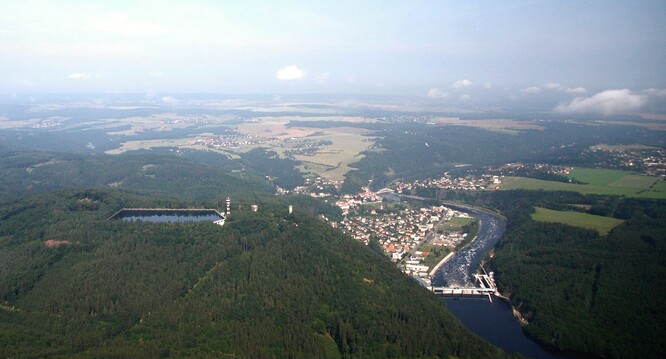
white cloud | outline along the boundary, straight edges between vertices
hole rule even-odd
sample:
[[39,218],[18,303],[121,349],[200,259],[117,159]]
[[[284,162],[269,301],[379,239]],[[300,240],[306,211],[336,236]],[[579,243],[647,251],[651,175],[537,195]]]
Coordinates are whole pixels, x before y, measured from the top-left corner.
[[492,88],[492,84],[490,82],[486,82],[484,85],[485,90],[486,89],[490,89]]
[[464,94],[459,97],[460,102],[461,101],[469,101],[471,98],[472,97],[468,94]]
[[277,79],[282,81],[287,80],[299,80],[303,79],[306,75],[307,72],[295,65],[291,65],[283,68],[277,71],[276,76]]
[[587,89],[583,88],[585,87],[577,87],[574,88],[564,87],[559,90],[571,94],[579,94],[577,95],[583,94],[587,92]]
[[470,87],[474,85],[472,81],[466,79],[462,79],[455,82],[452,85],[453,88],[463,88]]
[[586,93],[587,91],[588,90],[583,87],[567,87],[558,83],[548,83],[543,86],[543,87],[547,89],[554,90],[561,92],[564,92],[570,94],[576,94],[578,95]]
[[427,97],[432,98],[445,98],[449,96],[449,94],[442,91],[441,89],[437,88],[430,88],[427,93]]
[[166,104],[175,104],[178,100],[175,98],[171,96],[165,96],[161,98],[161,101]]
[[594,95],[590,97],[577,97],[569,103],[558,105],[555,110],[562,113],[601,113],[605,115],[624,113],[640,109],[647,101],[647,96],[634,93],[628,89],[621,89],[619,90],[608,90]]
[[68,75],[68,78],[76,80],[87,80],[93,76],[93,75],[86,73],[73,73]]
[[535,94],[540,92],[541,90],[541,88],[537,86],[533,86],[529,87],[521,89],[521,92],[529,94]]
[[535,94],[539,93],[544,90],[550,90],[562,92],[577,95],[582,95],[588,91],[583,87],[574,87],[576,88],[567,87],[559,83],[551,82],[552,83],[547,83],[542,86],[533,86],[521,89],[521,92],[528,94]]

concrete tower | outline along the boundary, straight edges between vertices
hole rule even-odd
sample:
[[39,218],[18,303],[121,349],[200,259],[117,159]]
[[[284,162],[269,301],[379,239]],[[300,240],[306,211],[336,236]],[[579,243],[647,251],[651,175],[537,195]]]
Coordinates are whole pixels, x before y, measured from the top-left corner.
[[231,201],[230,197],[227,197],[226,200],[226,216],[230,216],[231,211],[230,207],[231,203]]

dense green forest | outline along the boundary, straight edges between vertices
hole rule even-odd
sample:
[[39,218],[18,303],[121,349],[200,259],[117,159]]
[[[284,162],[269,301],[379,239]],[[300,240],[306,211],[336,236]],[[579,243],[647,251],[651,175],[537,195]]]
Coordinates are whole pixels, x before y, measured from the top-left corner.
[[0,200],[6,201],[23,197],[29,194],[67,188],[104,188],[165,197],[173,197],[193,201],[215,200],[230,194],[273,193],[273,188],[264,177],[252,171],[233,173],[213,159],[223,157],[203,153],[196,156],[199,161],[166,154],[151,154],[143,153],[114,156],[104,155],[84,155],[43,152],[0,152]]
[[[222,227],[209,223],[172,224],[132,223],[106,220],[117,208],[139,206],[185,207],[187,203],[98,190],[69,190],[42,194],[0,206],[0,354],[4,357],[174,357],[333,358],[390,358],[503,357],[502,353],[460,326],[437,298],[402,274],[383,257],[306,213],[286,214],[288,197],[261,204],[256,214],[242,204]],[[218,209],[224,205],[222,201],[204,204]]]
[[297,167],[300,162],[290,159],[280,158],[275,151],[270,151],[260,148],[256,148],[241,155],[241,162],[247,167],[270,178],[273,183],[283,188],[291,189],[304,183],[304,179]]
[[[662,339],[666,334],[666,311],[658,304],[666,301],[666,292],[662,289],[666,283],[666,201],[605,196],[583,195],[571,192],[523,191],[501,191],[479,194],[451,191],[443,194],[442,198],[498,209],[507,217],[507,231],[494,250],[494,257],[487,263],[495,272],[500,291],[507,296],[529,323],[524,329],[528,335],[544,345],[559,350],[576,352],[603,358],[663,358],[666,354],[666,347]],[[625,223],[615,228],[606,236],[601,236],[595,231],[560,224],[536,222],[529,217],[536,206],[559,210],[579,211],[623,219]],[[422,191],[422,195],[434,195],[434,191]]]
[[526,316],[530,324],[526,328],[527,333],[541,342],[561,350],[571,350],[614,358],[659,358],[666,355],[666,347],[662,339],[666,334],[666,311],[659,304],[666,300],[665,284],[666,264],[666,206],[656,201],[626,199],[619,202],[613,216],[626,219],[626,223],[614,229],[605,237],[600,237],[597,232],[563,225],[528,221],[511,225],[496,250],[492,264],[498,275],[500,289],[510,295],[512,301]]

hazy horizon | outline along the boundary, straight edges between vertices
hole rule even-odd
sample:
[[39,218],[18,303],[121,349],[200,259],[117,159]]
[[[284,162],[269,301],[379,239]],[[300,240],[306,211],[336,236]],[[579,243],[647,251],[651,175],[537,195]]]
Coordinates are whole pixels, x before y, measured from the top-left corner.
[[41,1],[10,2],[0,0],[3,10],[0,16],[0,93],[7,95],[48,93],[137,93],[152,96],[175,93],[256,94],[315,94],[370,95],[418,97],[452,106],[461,106],[506,103],[545,103],[556,112],[613,114],[640,111],[666,99],[666,77],[662,68],[666,57],[666,3],[659,1],[520,1],[502,2],[478,1],[462,4],[448,1],[380,2],[346,2],[333,4],[293,1],[276,3],[260,1],[233,4],[204,1],[181,2],[135,1],[107,2]]

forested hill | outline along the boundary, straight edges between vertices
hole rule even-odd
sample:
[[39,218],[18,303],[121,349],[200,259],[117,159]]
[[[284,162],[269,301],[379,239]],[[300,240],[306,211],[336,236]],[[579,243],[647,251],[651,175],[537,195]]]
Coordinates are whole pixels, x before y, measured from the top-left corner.
[[[230,194],[239,195],[255,193],[273,193],[273,188],[262,176],[249,173],[240,173],[236,176],[231,175],[232,171],[221,163],[226,157],[207,154],[218,161],[210,165],[184,157],[183,158],[170,154],[152,154],[144,153],[113,156],[107,155],[86,155],[43,152],[0,152],[0,201],[4,202],[23,197],[30,194],[67,188],[87,188],[110,189],[164,197],[169,197],[192,201],[215,200]],[[205,157],[206,152],[200,152],[200,157]]]
[[[448,192],[445,198],[496,209],[507,217],[507,230],[495,248],[486,268],[494,270],[500,291],[509,297],[512,303],[530,323],[523,328],[528,335],[543,345],[557,350],[576,353],[579,357],[602,358],[662,358],[666,356],[666,311],[661,303],[666,302],[666,260],[666,204],[665,200],[628,198],[581,194],[570,192],[514,190],[481,193],[459,192]],[[565,213],[600,214],[624,221],[606,234],[601,234],[597,231],[559,223],[542,222],[531,219],[536,207],[547,208]]]
[[464,329],[436,298],[400,273],[392,264],[363,245],[328,227],[316,218],[298,213],[291,215],[268,204],[256,212],[236,211],[222,228],[211,223],[185,224],[124,223],[105,219],[121,206],[150,205],[150,199],[97,191],[68,191],[44,194],[0,207],[0,356],[9,357],[161,357],[334,358],[391,358],[504,357],[503,353]]

